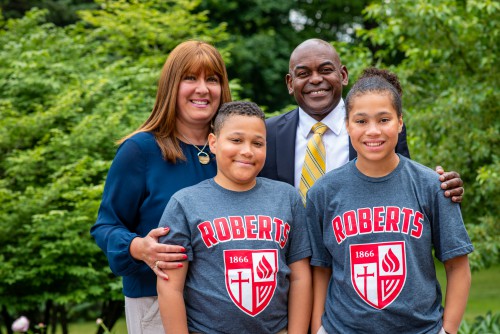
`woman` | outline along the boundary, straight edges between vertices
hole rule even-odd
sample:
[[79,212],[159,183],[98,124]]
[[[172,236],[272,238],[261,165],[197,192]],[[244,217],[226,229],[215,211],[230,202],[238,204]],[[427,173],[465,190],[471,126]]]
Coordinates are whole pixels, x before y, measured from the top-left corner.
[[120,146],[109,171],[96,223],[91,229],[91,234],[106,255],[113,273],[123,277],[123,289],[128,333],[158,333],[163,331],[157,303],[156,275],[164,279],[169,279],[161,270],[182,266],[181,260],[186,259],[182,247],[159,244],[157,238],[168,233],[168,228],[156,228],[166,205],[172,195],[179,190],[215,176],[216,164],[207,144],[211,122],[221,104],[231,100],[227,74],[221,54],[212,46],[200,41],[187,41],[177,46],[170,54],[165,63],[160,77],[155,104],[149,117],[137,130],[120,140]]

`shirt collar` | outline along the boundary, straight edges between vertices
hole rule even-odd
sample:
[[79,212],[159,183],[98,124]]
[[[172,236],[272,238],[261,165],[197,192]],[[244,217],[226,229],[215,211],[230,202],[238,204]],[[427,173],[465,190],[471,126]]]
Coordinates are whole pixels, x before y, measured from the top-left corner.
[[[345,127],[345,107],[343,99],[341,99],[338,104],[321,122],[327,126],[329,130],[338,135],[341,133],[343,127]],[[318,122],[299,107],[299,122],[298,133],[306,139],[311,130],[312,126]]]

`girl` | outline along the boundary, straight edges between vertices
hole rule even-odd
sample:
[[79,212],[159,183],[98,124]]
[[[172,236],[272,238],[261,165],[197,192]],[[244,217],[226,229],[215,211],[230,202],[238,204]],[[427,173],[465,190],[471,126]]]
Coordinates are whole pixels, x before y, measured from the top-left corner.
[[[358,154],[357,159],[327,174],[316,183],[307,194],[307,222],[313,251],[311,262],[313,269],[314,300],[311,333],[457,333],[466,305],[471,280],[467,254],[474,250],[463,224],[459,205],[443,197],[437,173],[394,152],[398,137],[403,126],[400,82],[395,75],[383,70],[370,69],[365,71],[346,97],[346,126],[353,146]],[[433,249],[437,258],[444,263],[447,276],[445,308],[441,306],[442,295],[435,273]]]

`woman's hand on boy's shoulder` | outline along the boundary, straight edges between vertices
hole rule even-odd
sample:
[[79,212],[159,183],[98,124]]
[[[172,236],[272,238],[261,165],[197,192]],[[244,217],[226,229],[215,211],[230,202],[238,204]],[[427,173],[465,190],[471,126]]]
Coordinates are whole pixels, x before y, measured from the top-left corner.
[[180,262],[187,259],[187,255],[185,253],[185,248],[181,246],[159,243],[159,238],[169,233],[169,227],[159,227],[152,230],[144,238],[138,237],[133,239],[130,245],[130,253],[134,259],[145,262],[153,271],[158,277],[164,280],[168,280],[168,276],[164,270],[182,268],[184,263]]

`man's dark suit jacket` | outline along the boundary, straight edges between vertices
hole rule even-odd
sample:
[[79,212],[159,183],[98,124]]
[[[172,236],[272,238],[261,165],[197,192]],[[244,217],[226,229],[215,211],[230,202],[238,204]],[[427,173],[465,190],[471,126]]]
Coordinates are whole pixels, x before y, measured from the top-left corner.
[[[299,119],[299,112],[297,108],[289,112],[266,120],[267,136],[267,153],[265,165],[259,176],[281,181],[294,185],[294,171],[295,151],[296,131]],[[396,148],[396,152],[401,154],[409,158],[409,151],[406,138],[406,129],[403,124],[403,129],[399,136]],[[358,155],[349,141],[349,160],[353,159]]]

